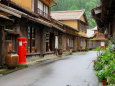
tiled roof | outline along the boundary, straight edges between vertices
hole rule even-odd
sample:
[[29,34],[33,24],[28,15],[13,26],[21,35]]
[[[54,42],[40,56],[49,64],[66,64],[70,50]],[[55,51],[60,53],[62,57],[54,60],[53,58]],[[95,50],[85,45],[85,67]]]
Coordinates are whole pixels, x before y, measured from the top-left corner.
[[96,27],[91,30],[95,31],[93,30],[98,30],[97,25]]
[[[58,27],[58,26],[52,24],[41,19],[33,17],[25,13],[15,9],[11,7],[9,7],[0,3],[0,11],[4,11],[5,12],[13,15],[19,18],[23,18],[22,17],[26,18],[31,21],[44,25],[49,27],[53,27],[58,30],[64,32],[66,31],[64,30],[63,29]],[[0,17],[9,19],[10,18],[6,17],[0,15]],[[10,33],[11,33],[11,32],[10,31]]]
[[83,14],[84,14],[85,10],[76,10],[72,11],[55,11],[51,12],[52,19],[53,18],[57,20],[73,20],[80,19]]

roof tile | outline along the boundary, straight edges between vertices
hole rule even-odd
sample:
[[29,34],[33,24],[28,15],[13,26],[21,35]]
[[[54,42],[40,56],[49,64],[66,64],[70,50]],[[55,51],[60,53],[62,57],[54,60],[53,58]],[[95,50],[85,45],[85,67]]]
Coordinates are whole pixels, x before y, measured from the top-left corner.
[[53,18],[57,20],[73,20],[80,19],[83,14],[84,14],[85,10],[76,10],[72,11],[55,11],[51,12],[52,19]]

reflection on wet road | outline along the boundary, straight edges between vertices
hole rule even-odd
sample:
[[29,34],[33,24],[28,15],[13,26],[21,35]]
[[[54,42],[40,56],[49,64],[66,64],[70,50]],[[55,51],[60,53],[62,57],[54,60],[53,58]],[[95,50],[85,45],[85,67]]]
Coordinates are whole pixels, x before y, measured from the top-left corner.
[[72,55],[64,57],[64,58],[68,58],[66,59],[60,60],[52,63],[39,66],[37,64],[33,66],[26,69],[21,70],[5,76],[1,77],[0,78],[0,86],[98,86],[98,80],[96,76],[95,77],[95,72],[93,70],[93,64],[92,60],[94,60],[96,58],[97,52],[91,51],[89,52],[75,53]]

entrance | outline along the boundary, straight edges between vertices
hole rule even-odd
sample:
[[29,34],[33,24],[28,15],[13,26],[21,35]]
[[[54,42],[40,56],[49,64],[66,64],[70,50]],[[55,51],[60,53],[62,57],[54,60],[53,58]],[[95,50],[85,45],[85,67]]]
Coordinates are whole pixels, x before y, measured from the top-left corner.
[[54,33],[50,33],[50,42],[49,40],[50,47],[50,51],[54,51],[55,49],[55,37]]
[[28,27],[28,53],[35,53],[36,52],[35,45],[35,28],[32,27]]

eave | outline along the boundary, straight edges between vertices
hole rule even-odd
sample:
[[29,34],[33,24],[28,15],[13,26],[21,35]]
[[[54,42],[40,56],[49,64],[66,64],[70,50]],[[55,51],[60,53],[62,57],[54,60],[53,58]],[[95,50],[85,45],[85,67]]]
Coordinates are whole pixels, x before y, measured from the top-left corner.
[[51,0],[53,5],[57,5],[57,2],[53,0]]
[[[92,12],[92,15],[93,17],[96,21],[97,25],[99,29],[99,31],[103,32],[104,33],[109,24],[109,23],[113,21],[113,19],[115,12],[115,7],[114,3],[115,5],[115,0],[105,0],[107,1],[103,0],[99,0],[101,1],[101,6],[94,8],[93,8],[91,12]],[[101,10],[100,13],[96,13],[98,14],[94,13],[97,11],[95,10]]]
[[14,21],[15,20],[11,19],[8,17],[0,14],[0,18],[2,18],[10,21]]
[[[58,4],[54,1],[56,0],[41,0],[42,2],[49,6],[52,5],[56,5]],[[48,3],[48,1],[49,1],[49,2]]]
[[27,9],[26,9],[23,7],[19,5],[14,2],[13,2],[10,0],[1,0],[2,3],[9,6],[14,8],[25,13],[29,14],[31,16],[35,17],[39,17],[39,15]]

